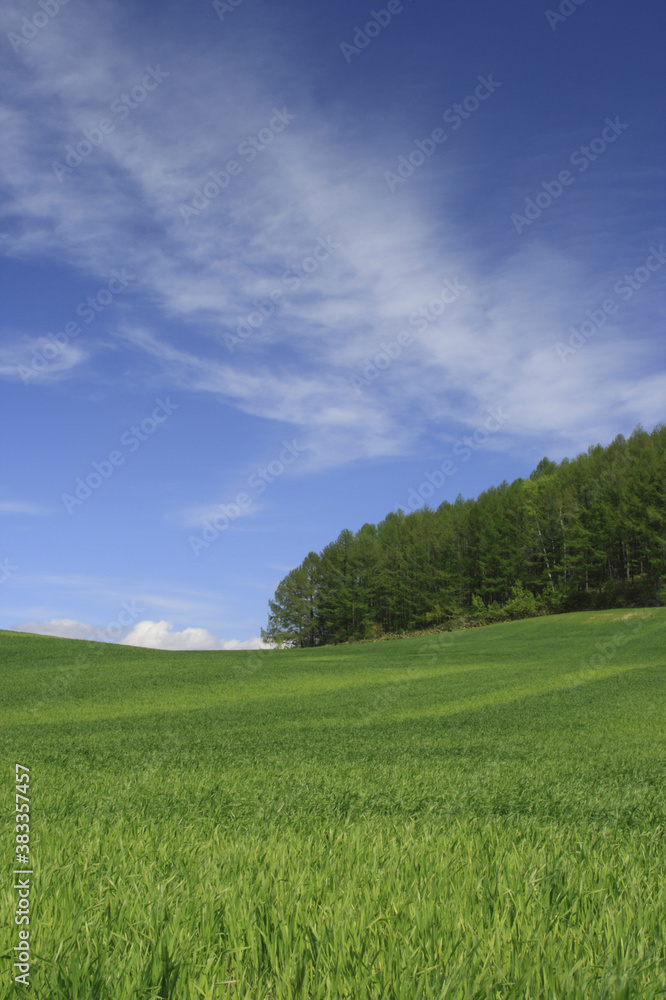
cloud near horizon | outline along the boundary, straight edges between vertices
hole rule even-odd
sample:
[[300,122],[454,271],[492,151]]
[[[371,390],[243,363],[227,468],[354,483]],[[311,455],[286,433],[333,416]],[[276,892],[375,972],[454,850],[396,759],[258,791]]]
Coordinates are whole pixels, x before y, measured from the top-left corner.
[[235,639],[223,641],[204,628],[189,627],[180,631],[174,630],[172,622],[164,620],[158,622],[150,621],[139,622],[118,644],[168,650],[218,650],[223,651],[265,649],[271,648],[259,638],[253,638],[242,642]]
[[[204,628],[190,627],[180,630],[174,630],[173,623],[165,620],[159,621],[139,621],[122,639],[110,638],[114,644],[176,651],[193,650],[213,650],[222,651],[268,649],[273,648],[258,637],[242,641],[234,639],[224,641],[220,639]],[[110,641],[108,631],[79,621],[64,618],[40,622],[34,621],[23,622],[14,626],[10,631],[81,640],[102,641]]]
[[35,621],[28,621],[19,623],[13,626],[12,631],[56,637],[82,640],[97,639],[99,632],[95,626],[71,619],[61,618],[41,622]]

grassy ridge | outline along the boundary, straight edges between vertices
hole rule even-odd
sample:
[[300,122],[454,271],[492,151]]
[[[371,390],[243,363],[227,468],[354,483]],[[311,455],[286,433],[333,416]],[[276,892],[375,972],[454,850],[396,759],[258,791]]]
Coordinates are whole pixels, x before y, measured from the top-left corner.
[[[263,653],[169,653],[0,632],[0,667],[5,708],[0,731],[9,796],[16,760],[30,767],[35,883],[31,996],[46,1000],[329,998],[653,998],[666,996],[665,917],[666,609],[567,614],[400,642]],[[5,875],[1,896],[4,956],[16,944],[11,883]],[[8,984],[11,959],[3,964],[1,996],[20,993]]]

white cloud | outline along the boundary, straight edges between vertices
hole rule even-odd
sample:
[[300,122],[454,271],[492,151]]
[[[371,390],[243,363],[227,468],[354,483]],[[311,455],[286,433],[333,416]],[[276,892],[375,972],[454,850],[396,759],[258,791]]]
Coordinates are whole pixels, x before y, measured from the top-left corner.
[[241,507],[232,501],[226,504],[220,503],[203,504],[178,510],[172,515],[172,519],[177,521],[180,525],[190,528],[200,529],[209,521],[213,521],[217,518],[221,517],[225,520],[228,527],[232,527],[237,520],[258,514],[261,508],[255,501],[249,506]]
[[75,620],[63,618],[40,622],[30,621],[19,623],[13,627],[13,631],[30,633],[48,636],[53,636],[74,639],[91,639],[97,636],[98,631],[94,626]]
[[29,502],[19,501],[5,501],[0,503],[0,514],[19,514],[39,516],[47,515],[51,513],[50,509],[43,506]]
[[223,641],[204,628],[189,627],[179,631],[174,631],[173,622],[163,620],[158,622],[152,621],[143,621],[134,626],[130,632],[119,644],[166,650],[237,650],[266,649],[270,648],[259,637],[244,641],[234,640]]
[[26,336],[0,346],[0,377],[22,381],[25,385],[58,381],[68,376],[89,357],[89,353],[77,345],[67,344],[59,345],[45,337],[32,337]]
[[[137,623],[117,644],[167,650],[218,650],[223,651],[265,649],[271,648],[258,637],[243,641],[235,639],[221,640],[205,628],[191,627],[178,631],[174,630],[173,623],[165,620],[159,621],[146,620]],[[109,637],[104,630],[80,621],[64,618],[42,621],[26,621],[12,626],[11,631],[82,640],[107,641]]]

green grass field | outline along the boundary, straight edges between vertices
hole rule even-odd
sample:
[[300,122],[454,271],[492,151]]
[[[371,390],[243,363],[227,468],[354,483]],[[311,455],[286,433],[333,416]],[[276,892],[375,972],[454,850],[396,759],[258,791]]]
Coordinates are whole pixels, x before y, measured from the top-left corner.
[[[1,895],[3,939],[0,995],[56,1000],[241,1000],[466,998],[580,1000],[666,997],[666,608],[561,615],[426,638],[270,653],[170,653],[1,632],[4,860]],[[15,923],[13,800],[16,762],[30,768],[31,859],[34,869],[30,922],[31,986],[10,985]]]

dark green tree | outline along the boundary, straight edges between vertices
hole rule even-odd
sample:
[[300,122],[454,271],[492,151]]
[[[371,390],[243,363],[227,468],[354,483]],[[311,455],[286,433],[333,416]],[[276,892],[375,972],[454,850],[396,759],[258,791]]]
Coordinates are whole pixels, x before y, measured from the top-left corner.
[[305,646],[334,643],[432,626],[451,627],[460,622],[478,623],[566,610],[666,602],[666,426],[659,424],[650,434],[638,426],[628,440],[620,435],[606,448],[596,444],[575,458],[558,464],[544,457],[529,478],[489,488],[472,501],[459,495],[453,503],[445,501],[434,511],[427,506],[413,513],[393,512],[377,525],[366,524],[355,534],[346,529],[318,555],[313,553],[281,582],[271,603],[268,627],[262,635],[277,642]]

